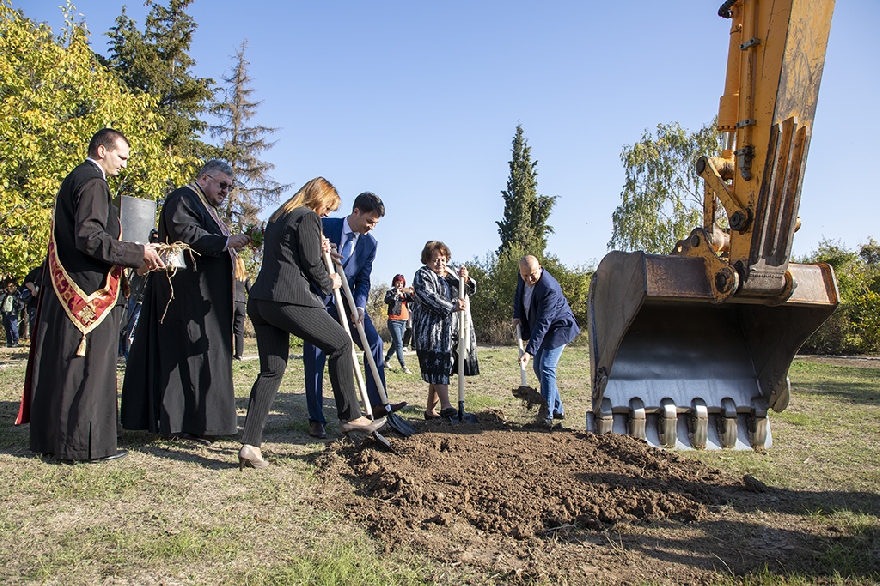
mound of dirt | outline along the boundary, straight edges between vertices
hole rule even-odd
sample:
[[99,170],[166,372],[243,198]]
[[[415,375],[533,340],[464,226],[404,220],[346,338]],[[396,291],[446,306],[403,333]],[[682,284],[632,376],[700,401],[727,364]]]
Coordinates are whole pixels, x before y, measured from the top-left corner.
[[618,523],[670,519],[687,522],[705,518],[707,507],[725,502],[729,491],[752,491],[756,488],[703,464],[649,446],[630,437],[618,435],[599,435],[559,428],[551,430],[509,425],[498,414],[480,413],[478,424],[419,423],[420,433],[407,439],[390,436],[393,452],[369,440],[357,447],[349,443],[334,443],[315,462],[327,477],[346,477],[358,487],[352,497],[356,502],[339,503],[339,511],[348,511],[383,540],[411,540],[414,532],[463,522],[482,533],[502,535],[521,540],[549,535],[566,526],[600,532]]
[[[626,435],[593,435],[578,430],[511,424],[499,413],[478,413],[479,423],[454,425],[438,422],[417,422],[420,433],[406,439],[388,433],[392,451],[368,438],[358,447],[347,441],[333,442],[315,460],[319,475],[334,487],[332,500],[320,504],[366,528],[389,552],[404,546],[419,551],[436,561],[426,582],[465,584],[711,584],[723,576],[759,571],[824,573],[816,558],[830,537],[791,513],[800,510],[802,495],[769,488],[752,476],[736,477],[693,459],[651,447]],[[352,489],[337,490],[340,481],[349,483]]]

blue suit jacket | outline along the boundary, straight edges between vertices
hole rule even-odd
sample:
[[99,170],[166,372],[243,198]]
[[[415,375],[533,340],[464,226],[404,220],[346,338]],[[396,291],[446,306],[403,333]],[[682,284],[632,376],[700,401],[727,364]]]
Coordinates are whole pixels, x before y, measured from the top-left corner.
[[539,349],[552,349],[571,342],[580,332],[576,319],[557,281],[545,268],[540,280],[535,284],[528,313],[525,310],[522,299],[525,286],[523,279],[519,276],[514,301],[514,318],[518,318],[522,323],[522,336],[529,341],[524,351],[534,356]]
[[[344,271],[353,294],[357,307],[366,307],[369,294],[372,265],[375,258],[378,244],[374,236],[369,233],[360,235],[357,239],[354,250],[344,266]],[[341,251],[340,243],[344,218],[325,218],[322,223],[324,235]],[[327,306],[333,302],[333,296],[324,296]]]

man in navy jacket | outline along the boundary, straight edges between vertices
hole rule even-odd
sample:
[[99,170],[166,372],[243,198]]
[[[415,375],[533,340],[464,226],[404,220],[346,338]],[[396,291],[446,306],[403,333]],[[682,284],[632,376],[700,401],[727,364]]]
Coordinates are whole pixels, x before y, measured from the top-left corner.
[[548,271],[544,270],[535,256],[527,255],[521,259],[519,266],[519,276],[514,300],[513,325],[521,325],[523,338],[527,343],[524,354],[519,360],[525,365],[534,357],[533,368],[540,381],[541,394],[547,402],[547,410],[539,416],[543,425],[552,426],[554,419],[564,419],[564,411],[556,381],[556,369],[563,350],[580,332],[576,319],[558,283]]
[[[384,204],[377,195],[365,191],[355,198],[351,214],[344,218],[325,218],[322,222],[323,234],[343,257],[343,271],[352,291],[360,321],[363,325],[373,358],[377,366],[383,387],[385,383],[383,343],[365,309],[369,296],[372,265],[376,255],[377,241],[370,232],[385,214]],[[326,436],[324,428],[325,422],[322,406],[322,387],[325,358],[323,351],[306,342],[304,348],[305,392],[310,423],[310,436],[322,438]],[[368,372],[366,377],[366,386],[371,405],[378,417],[386,414],[373,376]],[[319,294],[324,300],[329,312],[338,319],[338,313],[333,296]],[[352,323],[351,328],[355,344],[361,347],[361,342]],[[406,403],[392,405],[392,410],[400,410]]]

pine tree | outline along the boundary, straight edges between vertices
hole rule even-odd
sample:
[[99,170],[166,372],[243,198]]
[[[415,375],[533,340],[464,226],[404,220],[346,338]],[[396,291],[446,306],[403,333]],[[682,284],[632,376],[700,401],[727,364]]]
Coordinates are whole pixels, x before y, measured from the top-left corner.
[[238,231],[257,223],[257,216],[266,203],[277,203],[280,197],[290,186],[277,183],[267,174],[275,165],[259,160],[258,155],[272,147],[276,143],[265,140],[267,136],[274,133],[279,129],[265,126],[248,126],[248,122],[256,115],[257,108],[262,102],[252,100],[254,90],[251,86],[252,80],[248,72],[249,62],[245,59],[246,39],[235,52],[233,71],[223,78],[226,84],[224,91],[225,99],[211,109],[221,124],[209,126],[212,137],[220,139],[219,151],[221,157],[232,166],[236,180],[236,186],[230,193],[224,205],[224,214],[230,222],[238,227]]
[[151,6],[143,35],[138,31],[135,23],[123,9],[114,26],[107,34],[110,38],[110,56],[107,62],[129,88],[145,92],[156,97],[160,113],[165,119],[165,146],[169,152],[180,156],[206,158],[214,154],[209,146],[197,138],[207,125],[199,116],[206,112],[213,97],[213,79],[194,77],[191,72],[196,63],[188,53],[197,24],[185,10],[193,0],[170,0],[167,7],[147,0]]
[[517,125],[512,147],[512,159],[509,163],[510,171],[506,190],[501,192],[505,203],[503,221],[497,222],[501,245],[497,251],[499,255],[508,250],[517,250],[542,258],[547,242],[547,236],[553,233],[553,228],[547,224],[551,212],[556,200],[555,196],[538,196],[537,191],[537,161],[531,162],[531,153],[521,125]]

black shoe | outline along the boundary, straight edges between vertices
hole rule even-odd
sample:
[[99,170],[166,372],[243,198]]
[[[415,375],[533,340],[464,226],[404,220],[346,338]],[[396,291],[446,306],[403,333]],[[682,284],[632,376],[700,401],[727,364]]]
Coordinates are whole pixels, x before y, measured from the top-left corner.
[[195,442],[206,446],[210,446],[212,444],[211,440],[206,439],[196,435],[185,432],[180,433],[171,435],[171,439],[176,440],[183,440]]
[[438,419],[442,416],[433,414],[428,411],[424,411],[424,419],[427,421]]
[[63,462],[68,463],[100,463],[125,458],[128,454],[127,450],[122,449],[118,449],[116,453],[105,457],[99,458],[90,459],[82,460],[62,460]]
[[92,460],[92,462],[100,462],[116,460],[124,458],[128,456],[128,451],[123,449],[118,449],[116,453],[99,459]]
[[451,407],[440,410],[440,418],[451,419],[458,417],[458,410],[454,407]]
[[311,421],[310,426],[309,435],[316,438],[321,439],[326,439],[326,432],[322,423],[317,421]]
[[563,420],[566,418],[565,417],[564,413],[560,413],[554,412],[553,417],[554,420]]
[[235,355],[234,354],[233,359],[237,361],[241,361],[242,360],[242,356],[240,355]]
[[[372,414],[374,420],[385,416],[389,413],[385,405],[374,407]],[[408,402],[402,402],[390,404],[390,412],[394,413],[400,410],[406,406]]]

